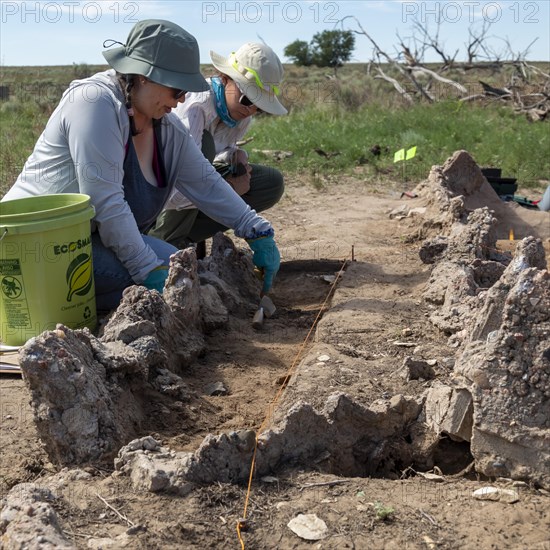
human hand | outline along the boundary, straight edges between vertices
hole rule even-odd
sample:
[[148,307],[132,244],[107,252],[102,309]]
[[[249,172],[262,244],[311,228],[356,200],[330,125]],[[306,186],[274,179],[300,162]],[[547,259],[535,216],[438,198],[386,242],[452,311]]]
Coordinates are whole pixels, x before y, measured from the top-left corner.
[[246,163],[245,167],[247,172],[239,176],[228,176],[224,179],[232,186],[232,188],[236,191],[238,195],[242,196],[250,190],[250,185],[251,173],[252,169],[250,165]]
[[232,168],[232,174],[225,177],[226,180],[232,187],[236,191],[238,195],[242,196],[250,190],[250,181],[252,169],[248,162],[248,154],[243,149],[239,149],[234,152],[231,164]]
[[169,270],[168,266],[161,265],[152,270],[144,281],[142,285],[151,290],[156,290],[161,293],[163,292],[165,281],[168,275]]
[[241,149],[238,149],[233,153],[232,158],[232,164],[236,166],[237,165],[239,164],[248,165],[248,154],[245,150]]
[[253,252],[253,263],[263,274],[263,284],[262,291],[264,294],[268,292],[272,286],[276,275],[280,265],[280,253],[274,240],[273,236],[268,236],[255,239],[246,240]]

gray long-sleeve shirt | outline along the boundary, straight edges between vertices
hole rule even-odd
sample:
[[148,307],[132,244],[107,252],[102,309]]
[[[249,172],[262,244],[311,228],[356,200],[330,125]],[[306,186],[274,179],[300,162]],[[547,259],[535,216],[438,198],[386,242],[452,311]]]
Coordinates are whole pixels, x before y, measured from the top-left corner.
[[550,186],[549,184],[543,196],[539,202],[538,205],[539,209],[545,211],[550,211]]
[[[126,145],[130,134],[129,120],[122,93],[117,83],[115,71],[111,70],[71,83],[49,120],[16,182],[2,200],[9,200],[30,196],[57,193],[88,193],[95,208],[95,216],[91,224],[98,229],[103,244],[115,252],[136,283],[142,283],[150,271],[162,263],[151,248],[144,243],[130,208],[124,199],[123,178],[123,165]],[[167,184],[175,188],[166,208],[178,208],[188,198],[210,217],[234,230],[238,237],[253,238],[272,229],[270,223],[255,213],[226,183],[205,158],[177,116],[171,113],[163,117],[161,133]]]

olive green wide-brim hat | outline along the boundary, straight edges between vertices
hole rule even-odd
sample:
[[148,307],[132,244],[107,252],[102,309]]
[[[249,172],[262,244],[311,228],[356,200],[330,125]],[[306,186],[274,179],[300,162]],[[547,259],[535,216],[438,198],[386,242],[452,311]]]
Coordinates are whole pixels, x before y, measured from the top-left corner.
[[257,43],[246,43],[226,58],[210,50],[210,57],[215,68],[235,81],[242,93],[246,95],[253,104],[263,111],[275,115],[285,115],[288,111],[280,102],[277,96],[281,95],[280,87],[284,72],[283,67],[278,57],[272,49],[265,44]]
[[129,33],[126,44],[119,47],[103,51],[103,55],[111,67],[123,74],[138,74],[146,77],[158,84],[187,91],[205,91],[210,88],[200,72],[200,61],[199,48],[195,37],[174,23],[164,20],[145,20],[137,23]]

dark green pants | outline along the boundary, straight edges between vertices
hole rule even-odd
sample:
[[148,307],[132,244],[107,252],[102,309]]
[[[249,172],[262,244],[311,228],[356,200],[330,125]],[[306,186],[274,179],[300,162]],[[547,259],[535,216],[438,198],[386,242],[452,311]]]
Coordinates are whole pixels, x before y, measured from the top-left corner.
[[[224,231],[228,228],[210,218],[196,208],[181,210],[164,210],[158,218],[155,225],[148,234],[168,242],[178,248],[185,248],[191,242],[200,242],[220,231]],[[274,168],[255,164],[251,164],[252,169],[249,191],[241,197],[250,207],[258,212],[264,211],[276,204],[282,196],[284,191],[284,184],[283,177],[279,170]],[[214,157],[213,150],[214,144],[211,134],[205,131],[202,142],[202,152],[212,162]]]

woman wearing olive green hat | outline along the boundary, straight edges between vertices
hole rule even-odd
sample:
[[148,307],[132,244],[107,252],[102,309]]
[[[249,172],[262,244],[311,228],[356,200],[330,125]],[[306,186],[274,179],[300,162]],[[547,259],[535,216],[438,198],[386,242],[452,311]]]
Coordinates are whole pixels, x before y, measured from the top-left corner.
[[[248,154],[237,146],[250,128],[254,115],[263,112],[275,115],[285,115],[287,111],[278,99],[281,93],[281,83],[283,75],[283,66],[274,51],[267,44],[249,42],[244,44],[226,58],[212,51],[210,55],[218,74],[208,79],[209,89],[204,92],[189,93],[186,98],[174,111],[186,126],[207,159],[214,164],[218,171],[252,209],[258,212],[268,209],[278,202],[283,195],[284,183],[282,174],[276,168],[248,163]],[[227,228],[213,220],[189,201],[185,209],[166,210],[158,218],[155,227],[148,233],[179,247],[184,247],[190,242],[200,242]]]
[[247,239],[254,252],[253,261],[264,273],[264,293],[270,289],[279,265],[279,253],[273,239],[274,232],[270,223],[258,215],[232,190],[204,157],[179,119],[171,110],[184,101],[186,92],[207,90],[208,85],[200,73],[198,45],[194,37],[174,23],[162,20],[145,20],[137,23],[129,33],[126,44],[110,41],[121,46],[102,52],[112,69],[72,83],[49,120],[22,172],[3,200],[43,194],[75,192],[89,194],[96,211],[92,226],[93,260],[98,309],[111,309],[117,306],[125,287],[137,284],[162,291],[170,257],[177,249],[170,244],[145,234],[164,207],[178,208],[188,198],[216,221],[234,229],[236,235]]

